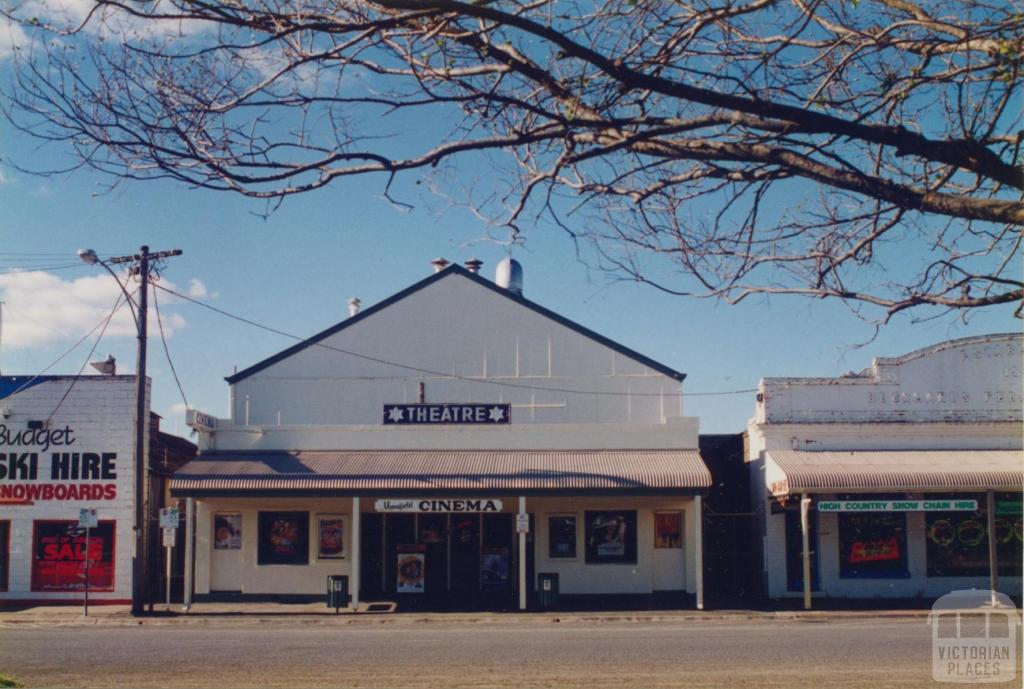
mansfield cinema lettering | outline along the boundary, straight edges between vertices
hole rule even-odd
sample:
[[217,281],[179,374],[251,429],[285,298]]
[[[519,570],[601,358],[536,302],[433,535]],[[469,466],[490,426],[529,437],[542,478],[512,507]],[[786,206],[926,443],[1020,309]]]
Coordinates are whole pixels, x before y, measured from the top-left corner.
[[494,499],[384,499],[376,501],[375,508],[377,512],[500,512],[503,506],[502,501]]
[[483,425],[510,424],[511,405],[507,403],[493,404],[465,404],[451,403],[439,404],[420,403],[416,404],[383,404],[383,425],[427,425],[468,424]]

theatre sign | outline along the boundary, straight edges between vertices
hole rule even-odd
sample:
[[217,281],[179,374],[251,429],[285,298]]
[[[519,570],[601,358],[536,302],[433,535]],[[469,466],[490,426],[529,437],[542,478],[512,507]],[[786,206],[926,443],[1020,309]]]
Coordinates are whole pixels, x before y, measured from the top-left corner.
[[460,424],[483,425],[510,424],[511,405],[506,403],[479,404],[475,403],[455,403],[435,404],[420,403],[416,404],[383,404],[383,425],[449,425]]

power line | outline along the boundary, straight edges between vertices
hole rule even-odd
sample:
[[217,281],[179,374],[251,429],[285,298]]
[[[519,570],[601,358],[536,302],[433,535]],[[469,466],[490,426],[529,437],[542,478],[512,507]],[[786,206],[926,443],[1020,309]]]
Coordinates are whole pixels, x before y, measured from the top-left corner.
[[108,321],[109,315],[99,322],[87,332],[68,349],[66,350],[51,363],[11,393],[10,397],[27,388],[36,380],[42,376],[61,361],[68,355],[80,346],[83,342]]
[[53,410],[46,419],[46,425],[55,416],[69,395],[80,378],[84,369],[92,358],[99,343],[102,339],[113,317],[121,307],[122,294],[118,294],[113,308],[110,313],[102,323],[102,328],[78,372],[74,377],[63,395]]
[[187,410],[191,408],[189,404],[172,360],[166,340],[160,312],[158,302],[156,290],[153,291],[153,302],[161,339],[166,358],[174,379]]
[[[462,376],[457,374],[436,371],[379,358],[319,342],[313,342],[308,344],[376,363],[400,368],[435,377],[449,378],[476,383],[523,389],[570,394],[633,397],[717,396],[757,392],[756,388],[727,391],[687,393],[634,393],[630,392],[577,390],[544,386],[506,382]],[[157,288],[184,300],[195,304],[229,318],[278,335],[303,342],[309,339],[280,330],[232,313],[159,285],[153,285]]]
[[86,267],[79,263],[43,266],[21,267],[11,268],[0,270],[0,274],[9,274],[35,272],[65,270]]

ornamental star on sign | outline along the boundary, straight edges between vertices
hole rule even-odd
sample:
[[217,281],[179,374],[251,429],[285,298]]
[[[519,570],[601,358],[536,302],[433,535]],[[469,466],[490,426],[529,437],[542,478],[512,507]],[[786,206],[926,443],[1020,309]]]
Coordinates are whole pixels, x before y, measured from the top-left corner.
[[497,422],[501,422],[504,418],[504,410],[500,407],[496,406],[489,409],[489,417],[492,421]]
[[388,411],[389,419],[390,421],[395,422],[402,421],[404,418],[404,412],[401,408],[393,407]]

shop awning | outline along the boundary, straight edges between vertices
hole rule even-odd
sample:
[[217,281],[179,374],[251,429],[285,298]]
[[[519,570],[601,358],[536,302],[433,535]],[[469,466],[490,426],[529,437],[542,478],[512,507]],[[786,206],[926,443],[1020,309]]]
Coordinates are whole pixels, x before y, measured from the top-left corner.
[[773,450],[766,453],[765,478],[770,492],[777,496],[806,493],[861,492],[889,492],[1021,490],[1024,485],[1024,452],[1008,450],[937,451],[826,451],[820,452]]
[[170,487],[175,497],[210,495],[281,495],[453,493],[624,492],[651,493],[694,493],[708,489],[712,478],[697,450],[547,451],[374,451],[290,452],[205,452],[175,472]]

